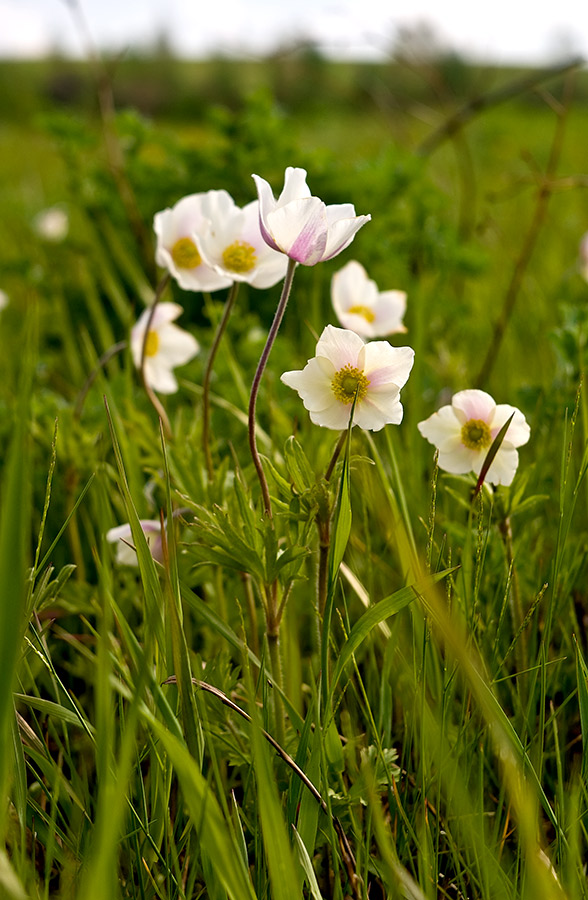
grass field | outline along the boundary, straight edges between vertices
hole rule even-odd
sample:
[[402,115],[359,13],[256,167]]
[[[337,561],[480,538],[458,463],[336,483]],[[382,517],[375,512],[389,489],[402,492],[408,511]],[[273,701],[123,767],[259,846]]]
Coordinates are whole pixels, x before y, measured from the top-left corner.
[[[12,898],[276,900],[366,898],[521,900],[587,898],[588,807],[587,482],[588,405],[584,384],[588,281],[579,256],[580,239],[588,230],[586,72],[570,66],[548,74],[468,68],[453,59],[410,68],[337,66],[311,56],[253,65],[219,60],[193,66],[166,58],[108,64],[109,78],[96,87],[90,66],[53,61],[1,64],[0,285],[9,302],[0,312],[1,497],[0,520],[0,782],[6,801],[0,821],[0,897]],[[154,215],[189,194],[225,189],[240,207],[256,199],[252,173],[267,179],[278,196],[287,166],[305,167],[312,195],[372,216],[338,257],[296,268],[290,298],[254,407],[259,462],[252,456],[252,384],[280,296],[281,283],[187,291],[155,261]],[[331,277],[356,259],[381,289],[406,291],[405,332],[388,336],[392,348],[413,347],[415,363],[401,392],[403,420],[380,429],[320,427],[280,375],[305,368],[326,325],[339,326],[331,301]],[[451,474],[417,427],[457,393],[475,388],[521,411],[531,429],[511,485],[478,482],[478,470]],[[145,309],[171,301],[182,307],[178,325],[197,339],[201,351],[175,370],[179,390],[168,393],[149,383],[146,341],[143,369],[133,361],[131,330]],[[461,430],[461,445],[506,458],[510,432],[478,441]],[[354,367],[346,408],[361,415],[364,380]],[[338,370],[326,392],[330,402],[348,388]],[[127,522],[126,543],[107,541],[108,531]],[[467,427],[487,427],[472,412]]]

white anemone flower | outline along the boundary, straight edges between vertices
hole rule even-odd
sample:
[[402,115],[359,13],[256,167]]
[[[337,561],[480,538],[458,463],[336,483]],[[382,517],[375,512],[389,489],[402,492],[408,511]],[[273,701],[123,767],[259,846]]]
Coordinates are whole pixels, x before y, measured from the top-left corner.
[[379,291],[375,282],[369,279],[365,269],[359,262],[352,260],[334,274],[331,283],[331,295],[333,307],[342,326],[366,338],[380,337],[395,333],[403,333],[407,331],[402,321],[406,308],[406,293],[398,290]]
[[[209,227],[209,223],[202,213],[202,203],[207,194],[199,193],[186,196],[180,200],[172,207],[157,213],[154,218],[154,230],[157,237],[156,261],[159,266],[167,269],[183,289],[193,291],[214,291],[230,286],[232,279],[218,273],[203,261],[197,245],[197,237]],[[208,194],[227,193],[224,191],[210,191]]]
[[[110,543],[116,544],[116,561],[119,565],[138,566],[137,554],[134,547],[131,527],[129,522],[109,530],[106,534],[106,540]],[[154,559],[163,563],[161,531],[161,522],[156,520],[140,520],[140,524]]]
[[[157,305],[150,325],[146,343],[144,372],[147,383],[154,391],[166,394],[175,393],[179,388],[172,369],[190,361],[199,351],[199,345],[194,336],[171,323],[184,311],[177,303],[162,302]],[[147,308],[131,330],[131,351],[135,366],[140,369],[144,336],[151,310]]]
[[66,238],[69,228],[69,218],[65,209],[60,206],[53,206],[40,211],[35,217],[33,221],[33,226],[38,235],[43,239],[51,243],[60,243]]
[[350,244],[359,228],[371,219],[370,215],[356,216],[353,204],[327,205],[317,197],[312,196],[306,183],[307,171],[301,168],[287,167],[285,174],[284,188],[276,201],[269,183],[257,175],[253,175],[257,187],[260,206],[260,221],[262,234],[269,246],[284,253],[290,258],[304,265],[311,266],[334,257]]
[[365,342],[355,332],[329,325],[324,330],[317,344],[315,357],[310,359],[303,370],[286,372],[280,377],[284,383],[298,392],[314,424],[341,431],[348,427],[353,401],[357,395],[353,423],[367,430],[378,431],[388,424],[399,424],[403,416],[403,408],[399,398],[401,389],[408,379],[414,360],[414,351],[409,347],[395,348],[386,341]]
[[530,428],[522,412],[509,404],[497,404],[488,393],[475,389],[460,391],[453,396],[451,403],[417,425],[421,434],[440,451],[438,461],[440,468],[452,474],[464,474],[472,471],[478,476],[486,456],[494,439],[507,420],[514,414],[503,441],[484,479],[495,485],[511,485],[520,459],[516,448],[527,443],[530,436]]
[[211,226],[199,236],[198,245],[204,259],[219,274],[234,281],[246,282],[257,288],[270,288],[284,278],[288,264],[282,255],[269,247],[264,240],[260,230],[258,201],[253,201],[242,208],[238,207],[226,191],[210,191],[203,200],[202,209]]

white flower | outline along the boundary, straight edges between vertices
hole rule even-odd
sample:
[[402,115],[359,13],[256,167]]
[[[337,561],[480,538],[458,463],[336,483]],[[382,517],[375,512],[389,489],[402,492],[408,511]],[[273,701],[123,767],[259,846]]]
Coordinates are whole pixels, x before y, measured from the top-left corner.
[[377,431],[387,424],[399,424],[404,413],[399,399],[400,389],[407,381],[414,361],[414,352],[410,347],[395,348],[386,341],[377,341],[365,344],[355,332],[327,325],[318,341],[315,358],[310,359],[303,370],[283,373],[281,380],[299,393],[313,423],[332,429],[342,430],[348,427],[353,402],[357,393],[353,423],[365,429]]
[[69,228],[69,218],[67,212],[61,206],[54,206],[43,210],[36,215],[33,221],[33,227],[40,237],[49,242],[58,243],[64,240],[67,235]]
[[333,307],[342,326],[368,338],[384,336],[394,333],[406,332],[402,320],[406,307],[406,293],[398,290],[379,292],[376,283],[368,277],[364,268],[359,262],[352,260],[334,274],[331,284],[331,295]]
[[[154,230],[157,236],[156,263],[169,271],[183,289],[194,291],[213,291],[230,286],[232,279],[220,274],[203,262],[197,243],[197,237],[209,227],[209,222],[202,214],[202,201],[208,194],[201,193],[185,196],[172,207],[157,213],[154,218]],[[224,191],[210,191],[209,194],[227,193]]]
[[0,310],[1,310],[7,307],[9,303],[9,298],[5,291],[4,291],[0,289]]
[[211,191],[205,196],[202,206],[203,213],[209,220],[211,226],[199,236],[198,245],[204,259],[218,273],[234,281],[246,282],[257,288],[270,288],[285,277],[287,262],[282,255],[269,247],[264,240],[260,230],[258,201],[253,201],[240,209],[226,191]]
[[[147,383],[153,390],[166,394],[173,393],[178,390],[178,385],[171,369],[189,362],[199,352],[199,344],[191,334],[171,324],[183,311],[179,304],[163,302],[157,305],[147,337],[144,372]],[[131,331],[131,350],[135,367],[140,368],[145,331],[151,310],[149,308],[144,311]]]
[[263,237],[270,247],[280,251],[301,264],[311,266],[335,256],[350,244],[359,228],[371,219],[370,215],[356,216],[353,204],[327,205],[320,199],[311,195],[306,182],[307,173],[303,168],[287,167],[285,175],[285,184],[277,201],[268,182],[257,175],[253,175],[257,188],[260,205],[260,221]]
[[[116,561],[119,565],[138,566],[137,554],[134,547],[130,523],[126,523],[109,530],[106,534],[106,541],[116,544]],[[140,524],[154,559],[163,563],[161,532],[161,522],[156,520],[140,520]]]
[[471,389],[459,392],[453,396],[451,403],[417,425],[421,434],[439,450],[439,466],[449,473],[462,474],[472,471],[478,476],[492,442],[509,417],[514,414],[504,439],[489,469],[485,480],[493,484],[511,485],[518,465],[518,454],[515,448],[523,445],[529,440],[530,428],[523,414],[515,407],[505,404],[497,405],[490,395],[481,390]]

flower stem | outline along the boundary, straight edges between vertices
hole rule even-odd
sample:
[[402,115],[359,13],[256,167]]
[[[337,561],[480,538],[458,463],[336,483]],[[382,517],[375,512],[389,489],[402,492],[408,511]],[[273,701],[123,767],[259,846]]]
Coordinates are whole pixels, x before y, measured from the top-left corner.
[[213,479],[214,471],[210,441],[211,434],[210,429],[210,382],[215,359],[237,297],[240,282],[234,281],[229,291],[221,319],[217,327],[216,333],[210,350],[203,381],[203,410],[202,443],[209,481]]
[[343,431],[340,436],[333,452],[331,459],[325,472],[325,481],[329,481],[334,470],[335,466],[345,442],[348,433],[347,431]]
[[250,452],[256,469],[262,492],[265,513],[269,518],[273,518],[268,484],[257,448],[255,429],[255,417],[257,397],[262,377],[272,348],[285,312],[292,284],[295,269],[297,264],[295,260],[289,259],[288,266],[281,295],[265,346],[259,361],[252,385],[249,404],[248,427]]
[[79,393],[74,408],[74,419],[78,420],[81,416],[85,400],[88,393],[98,374],[116,354],[127,348],[127,341],[120,341],[106,350],[98,360],[93,370],[91,371]]
[[326,605],[328,589],[328,565],[330,546],[330,518],[323,520],[317,519],[319,537],[319,557],[317,587],[317,604],[320,622],[322,621]]
[[169,273],[166,273],[161,279],[156,289],[154,299],[149,312],[144,333],[142,346],[140,368],[140,373],[143,385],[149,399],[161,420],[165,435],[168,439],[172,437],[172,433],[170,423],[164,408],[145,377],[145,368],[146,352],[148,337],[155,313],[156,307],[169,283],[170,279]]

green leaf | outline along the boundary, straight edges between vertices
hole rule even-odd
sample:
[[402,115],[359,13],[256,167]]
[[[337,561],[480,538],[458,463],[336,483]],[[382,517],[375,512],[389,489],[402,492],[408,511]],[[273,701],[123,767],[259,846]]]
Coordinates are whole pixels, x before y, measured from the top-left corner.
[[323,900],[309,854],[303,841],[295,827],[293,825],[293,830],[299,856],[299,859],[305,874],[311,895],[314,900]]
[[184,799],[199,837],[199,842],[205,850],[218,878],[226,890],[231,900],[256,900],[256,896],[250,881],[248,872],[243,863],[238,840],[233,837],[231,825],[224,818],[219,805],[207,781],[202,775],[196,762],[190,755],[186,747],[179,741],[159,722],[149,715],[149,725],[167,752],[183,790]]
[[579,645],[574,635],[574,641],[576,649],[576,674],[578,690],[578,697],[583,750],[581,772],[584,780],[588,769],[588,669]]
[[303,493],[311,488],[314,484],[316,479],[302,447],[292,435],[286,440],[284,451],[286,465],[291,479],[297,492]]
[[415,584],[404,587],[380,601],[363,614],[353,627],[339,654],[332,679],[331,690],[332,694],[348,662],[373,629],[386,619],[394,615],[409,604],[419,593],[427,589],[430,585],[438,582],[456,570],[455,566],[435,574]]

